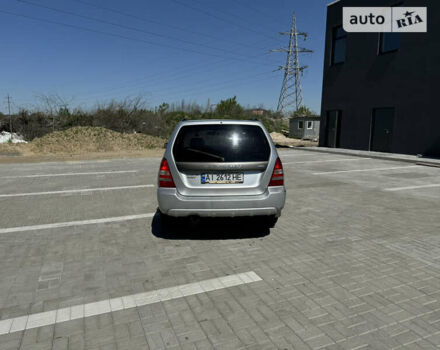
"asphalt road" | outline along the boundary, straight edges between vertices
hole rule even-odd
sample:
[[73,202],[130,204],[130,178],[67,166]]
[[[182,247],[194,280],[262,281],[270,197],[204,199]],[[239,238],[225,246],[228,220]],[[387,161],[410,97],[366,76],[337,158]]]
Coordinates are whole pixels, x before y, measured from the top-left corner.
[[0,165],[0,349],[344,349],[439,348],[440,338],[440,169],[397,162],[294,150],[282,150],[288,194],[285,209],[276,227],[270,230],[262,229],[256,220],[204,220],[198,228],[179,225],[169,232],[163,232],[156,213],[155,187],[159,158],[129,159],[75,162]]

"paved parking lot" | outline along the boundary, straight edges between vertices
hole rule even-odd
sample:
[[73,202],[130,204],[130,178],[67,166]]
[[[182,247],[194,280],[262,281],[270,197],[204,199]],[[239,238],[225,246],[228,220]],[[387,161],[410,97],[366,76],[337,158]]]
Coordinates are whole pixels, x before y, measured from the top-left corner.
[[440,169],[390,161],[295,150],[282,150],[288,193],[286,206],[277,226],[269,231],[254,225],[254,220],[207,220],[199,227],[177,227],[175,232],[163,232],[157,217],[155,192],[158,158],[31,164],[0,165],[0,349],[334,349],[434,349],[440,346]]

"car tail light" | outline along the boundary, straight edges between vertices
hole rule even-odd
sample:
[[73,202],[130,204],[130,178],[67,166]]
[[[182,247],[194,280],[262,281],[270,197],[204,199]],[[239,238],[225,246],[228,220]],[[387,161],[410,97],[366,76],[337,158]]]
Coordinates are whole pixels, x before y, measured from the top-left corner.
[[280,158],[277,158],[272,175],[269,185],[270,186],[283,186],[284,184],[284,178],[282,162],[281,162]]
[[175,188],[175,184],[167,161],[166,158],[163,158],[160,166],[158,178],[159,187]]

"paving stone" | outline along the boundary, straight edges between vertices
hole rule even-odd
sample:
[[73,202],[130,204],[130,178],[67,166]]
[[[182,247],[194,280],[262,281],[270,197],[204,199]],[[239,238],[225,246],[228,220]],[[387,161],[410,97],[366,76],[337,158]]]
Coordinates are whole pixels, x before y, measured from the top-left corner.
[[67,350],[68,348],[68,340],[70,340],[66,337],[60,337],[53,340],[53,350]]
[[[319,162],[287,165],[285,170],[288,195],[285,209],[275,228],[263,233],[246,221],[241,225],[212,220],[196,236],[183,234],[163,238],[157,228],[157,220],[144,219],[122,222],[0,234],[0,349],[122,349],[210,349],[214,348],[269,349],[337,349],[434,348],[440,344],[440,264],[437,257],[440,247],[438,213],[440,208],[437,189],[412,191],[388,192],[383,189],[436,181],[440,175],[438,168],[411,168],[411,175],[404,169],[379,172],[312,175],[317,172],[349,170],[359,167],[392,167],[388,161],[375,159],[356,162]],[[2,210],[0,228],[54,222],[63,222],[152,212],[156,211],[155,188],[117,193],[113,191],[85,196],[36,196],[28,200],[11,199]],[[81,163],[82,171],[102,169],[137,169],[138,173],[122,176],[52,178],[53,181],[10,179],[0,182],[0,193],[91,187],[155,183],[159,159],[125,160]],[[46,171],[69,172],[79,164],[55,163],[14,165],[14,169],[0,165],[0,177],[16,172],[31,173]],[[301,159],[328,160],[340,157],[333,154],[314,154],[298,150],[279,152],[286,163]]]

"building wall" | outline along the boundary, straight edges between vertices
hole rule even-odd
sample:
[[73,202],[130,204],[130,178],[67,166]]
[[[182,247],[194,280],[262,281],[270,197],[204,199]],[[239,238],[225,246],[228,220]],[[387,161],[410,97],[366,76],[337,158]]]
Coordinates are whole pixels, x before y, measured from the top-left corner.
[[292,138],[302,139],[304,135],[304,128],[300,129],[298,128],[299,120],[296,118],[291,118],[289,122],[289,136]]
[[400,46],[399,51],[378,55],[379,33],[347,33],[345,63],[330,66],[330,60],[332,41],[332,28],[342,24],[342,6],[394,6],[397,1],[379,0],[342,0],[328,7],[325,44],[324,74],[323,83],[320,137],[320,146],[326,146],[327,111],[340,110],[342,114],[339,142],[339,147],[364,150],[370,150],[370,133],[373,108],[395,107],[395,116],[391,151],[396,153],[440,155],[440,115],[434,96],[438,95],[440,78],[440,2],[436,0],[405,0],[401,6],[428,6],[428,33],[402,33],[400,37]]
[[[320,120],[317,118],[291,118],[289,122],[289,136],[293,138],[314,140],[319,138],[320,124]],[[307,121],[313,121],[313,129],[307,129]],[[303,121],[303,129],[298,129],[299,121]]]

